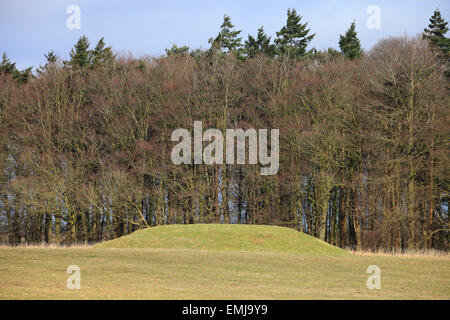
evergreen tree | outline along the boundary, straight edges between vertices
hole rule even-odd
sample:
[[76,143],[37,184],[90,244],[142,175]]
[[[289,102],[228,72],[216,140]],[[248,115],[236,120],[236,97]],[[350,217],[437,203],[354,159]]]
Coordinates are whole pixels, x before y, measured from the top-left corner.
[[441,51],[443,57],[448,59],[450,56],[450,39],[444,36],[449,29],[447,26],[448,22],[443,19],[438,8],[434,12],[433,16],[429,19],[430,23],[427,28],[424,29],[423,38],[428,39]]
[[189,52],[189,48],[190,47],[186,46],[179,47],[175,44],[174,43],[170,49],[165,49],[167,56],[174,55],[181,55]]
[[47,61],[46,66],[49,65],[56,63],[57,59],[57,57],[54,51],[53,50],[51,51],[46,54],[44,54],[45,57]]
[[225,48],[229,52],[238,52],[242,46],[241,41],[243,39],[237,36],[241,33],[241,30],[233,30],[234,26],[231,22],[231,18],[227,15],[224,15],[224,19],[222,24],[220,27],[220,31],[216,38],[210,38],[209,41],[213,49],[224,51]]
[[32,75],[32,67],[29,67],[21,71],[17,70],[14,72],[14,79],[20,84],[25,84],[29,80]]
[[44,54],[46,61],[45,65],[43,66],[40,65],[38,69],[37,67],[37,71],[39,74],[47,72],[53,67],[56,65],[58,58],[54,51],[52,50],[45,54]]
[[90,59],[89,42],[86,36],[84,34],[77,42],[74,47],[75,48],[71,50],[70,57],[71,57],[70,64],[81,68],[88,66],[90,63]]
[[2,58],[2,60],[0,64],[0,73],[10,74],[14,74],[17,70],[15,64],[16,63],[11,62],[9,58],[7,57],[6,53],[3,53]]
[[0,74],[2,73],[7,74],[11,74],[16,81],[20,84],[25,84],[32,75],[32,67],[29,67],[21,71],[16,68],[16,63],[11,62],[9,58],[7,57],[6,53],[3,53],[1,62],[0,63]]
[[361,56],[362,52],[361,46],[360,45],[360,41],[357,37],[357,34],[355,30],[355,22],[352,22],[351,26],[349,28],[346,32],[344,36],[340,34],[339,46],[341,50],[341,52],[345,57],[350,59],[352,60]]
[[245,52],[249,58],[253,57],[258,54],[263,53],[271,57],[275,56],[275,46],[272,44],[270,44],[271,37],[267,36],[264,32],[262,25],[258,30],[258,33],[256,39],[250,35],[248,36],[248,40],[245,41]]
[[340,52],[335,49],[331,47],[330,47],[326,50],[317,50],[315,47],[310,50],[305,54],[305,58],[312,60],[314,65],[319,65],[317,64],[328,62],[342,56]]
[[302,24],[301,22],[302,16],[298,15],[295,9],[288,9],[287,14],[287,20],[286,24],[277,34],[277,38],[275,39],[275,43],[278,49],[281,54],[286,54],[293,58],[300,58],[304,56],[306,52],[306,48],[310,41],[314,38],[315,34],[308,35],[311,29],[307,29],[307,23]]
[[113,54],[111,48],[112,47],[105,47],[105,45],[104,38],[102,37],[97,44],[95,48],[91,51],[90,52],[90,58],[91,66],[94,67],[107,63],[113,59]]

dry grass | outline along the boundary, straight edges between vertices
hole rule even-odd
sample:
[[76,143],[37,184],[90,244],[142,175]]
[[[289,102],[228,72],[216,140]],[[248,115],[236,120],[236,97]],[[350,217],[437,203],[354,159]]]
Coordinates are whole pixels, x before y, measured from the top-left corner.
[[44,243],[40,244],[20,244],[16,246],[13,247],[8,245],[2,244],[1,243],[0,248],[45,248],[50,249],[48,248],[55,249],[71,249],[69,248],[76,249],[91,248],[94,246],[92,245],[83,244],[67,245],[60,245],[52,243]]
[[438,250],[430,249],[423,249],[411,250],[413,249],[405,250],[379,250],[375,251],[365,250],[355,250],[347,248],[346,247],[346,251],[353,255],[366,256],[392,256],[415,257],[431,257],[450,258],[450,253],[447,251]]
[[[380,252],[354,251],[344,251],[313,238],[286,228],[208,225],[204,226],[176,226],[147,229],[97,246],[81,245],[73,246],[39,245],[11,247],[0,246],[0,299],[450,299],[450,261],[448,253],[437,251]],[[81,290],[70,290],[66,288],[66,281],[69,276],[66,272],[68,265],[79,265],[81,272]],[[378,265],[381,271],[381,290],[370,290],[365,286],[369,276],[366,272],[369,265]]]
[[[319,255],[265,252],[244,252],[172,249],[109,249],[87,248],[0,248],[0,299],[450,299],[450,259],[439,257],[421,257],[369,255]],[[66,288],[67,266],[76,264],[81,268],[81,290],[70,290]],[[368,265],[378,265],[381,270],[381,290],[370,290],[365,286],[368,276],[366,272]]]

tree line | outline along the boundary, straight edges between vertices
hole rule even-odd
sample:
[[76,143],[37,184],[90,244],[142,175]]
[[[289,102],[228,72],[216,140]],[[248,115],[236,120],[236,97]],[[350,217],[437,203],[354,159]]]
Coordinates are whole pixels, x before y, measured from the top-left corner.
[[[47,62],[24,80],[5,54],[0,67],[0,228],[2,241],[11,245],[40,242],[62,244],[91,243],[114,238],[144,227],[177,223],[233,223],[270,224],[291,227],[338,246],[362,249],[448,249],[449,231],[448,202],[449,178],[448,66],[449,44],[447,23],[436,10],[422,36],[382,39],[368,52],[362,52],[353,23],[339,40],[340,50],[306,50],[313,36],[296,11],[288,10],[287,21],[273,42],[261,28],[242,45],[239,33],[226,15],[218,36],[210,38],[211,49],[191,51],[187,46],[167,48],[165,57],[143,58],[118,56],[101,40],[91,49],[87,37],[81,37],[71,52],[69,61],[63,61],[52,51],[45,55]],[[259,165],[173,165],[170,156],[172,147],[171,134],[177,128],[192,130],[194,121],[202,121],[204,128],[280,129],[280,163],[278,175],[261,176]]]

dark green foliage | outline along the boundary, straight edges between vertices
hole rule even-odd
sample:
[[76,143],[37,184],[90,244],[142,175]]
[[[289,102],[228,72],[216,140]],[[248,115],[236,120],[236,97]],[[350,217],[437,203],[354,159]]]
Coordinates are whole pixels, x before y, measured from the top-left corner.
[[434,12],[433,16],[429,19],[430,23],[427,28],[424,29],[423,38],[428,39],[440,50],[442,56],[447,59],[450,57],[450,38],[447,38],[445,35],[449,29],[447,26],[449,24],[442,17],[440,12],[437,8]]
[[44,55],[46,62],[43,66],[39,66],[39,68],[37,68],[37,73],[39,74],[46,73],[50,73],[51,70],[56,70],[57,68],[58,56],[54,53],[56,52],[52,50],[45,54]]
[[295,9],[288,9],[287,14],[287,21],[285,26],[277,33],[277,37],[275,40],[275,44],[276,44],[280,54],[286,54],[290,57],[295,58],[302,58],[306,52],[306,48],[311,40],[314,38],[315,34],[308,35],[311,29],[307,29],[307,23],[302,24],[301,21],[302,17],[297,13]]
[[57,57],[54,51],[53,50],[51,51],[47,54],[43,55],[46,57],[47,63],[46,65],[52,64],[56,63],[57,59]]
[[105,47],[104,38],[101,38],[94,49],[90,52],[90,62],[92,67],[95,67],[100,65],[105,64],[113,60],[114,56],[112,52],[111,47]]
[[44,55],[46,59],[46,62],[44,66],[39,66],[39,68],[37,70],[38,73],[44,73],[49,71],[50,69],[55,67],[57,62],[58,58],[54,51],[52,50],[45,54]]
[[326,50],[317,50],[315,47],[310,50],[305,54],[305,58],[310,59],[317,62],[318,63],[322,63],[331,61],[340,57],[342,57],[341,53],[335,49],[330,47]]
[[19,84],[25,84],[29,80],[32,75],[32,67],[29,67],[21,71],[17,70],[15,71],[14,76],[14,77]]
[[2,61],[0,64],[0,73],[13,74],[16,69],[16,64],[10,60],[9,59],[6,55],[6,53],[3,53],[2,57]]
[[71,58],[70,62],[72,66],[75,66],[81,68],[86,67],[88,66],[90,62],[90,58],[89,47],[90,43],[85,35],[83,35],[77,42],[74,47],[75,48],[71,50],[70,56]]
[[29,67],[21,71],[16,68],[16,63],[11,62],[9,58],[7,57],[6,53],[3,53],[2,58],[2,60],[0,64],[0,74],[4,73],[5,74],[11,74],[16,81],[20,84],[25,84],[31,76],[32,74],[32,67]]
[[9,58],[7,57],[6,53],[3,53],[2,58],[2,60],[0,64],[0,73],[11,74],[15,74],[13,73],[17,70],[16,69],[15,63],[11,62]]
[[276,53],[276,49],[274,45],[270,43],[271,37],[266,35],[262,26],[258,29],[258,33],[256,39],[252,36],[250,34],[245,42],[245,52],[247,56],[251,58],[258,54],[265,54],[268,56],[273,57]]
[[174,43],[170,49],[165,49],[167,56],[174,55],[180,55],[185,54],[189,52],[189,47],[187,46],[183,46],[179,47],[175,44]]
[[211,44],[211,48],[224,52],[233,52],[233,51],[237,52],[242,46],[241,42],[242,38],[237,36],[242,32],[239,30],[233,30],[234,26],[231,22],[231,18],[227,15],[224,15],[224,19],[222,24],[220,27],[220,31],[216,38],[210,38],[209,43]]
[[340,34],[339,46],[343,55],[347,58],[352,60],[361,56],[362,52],[361,46],[355,30],[355,22],[352,22],[351,26],[349,28],[346,32],[344,36]]
[[87,37],[84,34],[77,42],[71,52],[70,54],[71,60],[67,63],[74,67],[79,68],[91,67],[92,68],[109,63],[115,59],[114,55],[112,51],[111,47],[105,47],[104,38],[101,38],[93,50],[89,50],[90,44]]

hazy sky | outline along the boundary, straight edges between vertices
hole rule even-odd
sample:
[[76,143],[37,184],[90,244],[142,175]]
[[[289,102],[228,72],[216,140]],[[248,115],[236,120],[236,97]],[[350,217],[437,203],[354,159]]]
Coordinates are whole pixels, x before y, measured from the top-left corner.
[[[53,50],[64,59],[68,58],[70,50],[81,35],[86,34],[93,45],[103,36],[107,45],[120,52],[130,52],[137,56],[146,55],[159,55],[174,43],[195,48],[208,48],[208,39],[217,34],[224,14],[230,15],[235,26],[242,31],[243,40],[247,39],[247,34],[256,34],[258,27],[262,25],[267,33],[274,38],[276,32],[286,23],[286,8],[295,8],[316,35],[308,48],[314,47],[321,49],[331,47],[338,48],[339,35],[344,33],[354,19],[363,48],[368,50],[380,39],[387,36],[412,35],[422,32],[435,8],[439,8],[445,19],[450,21],[450,0],[400,0],[396,1],[366,0],[317,0],[313,1],[301,0],[231,0],[227,1],[211,0],[162,0],[158,1],[130,0],[126,1],[110,0],[10,0],[0,0],[0,54],[4,52],[15,62],[20,69],[29,66],[37,66],[45,62],[44,53]],[[67,29],[66,22],[70,15],[66,11],[69,5],[77,5],[80,9],[81,29]],[[380,8],[380,29],[369,29],[366,23],[370,16],[367,12],[367,8],[373,4]]]

